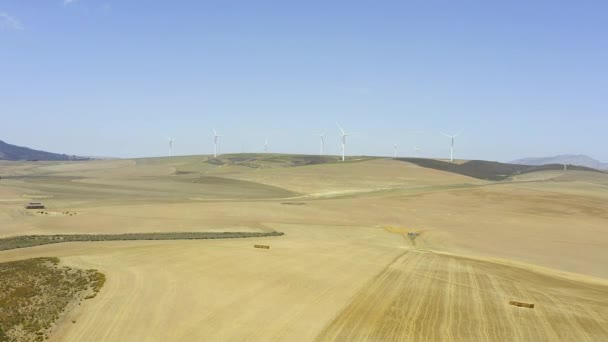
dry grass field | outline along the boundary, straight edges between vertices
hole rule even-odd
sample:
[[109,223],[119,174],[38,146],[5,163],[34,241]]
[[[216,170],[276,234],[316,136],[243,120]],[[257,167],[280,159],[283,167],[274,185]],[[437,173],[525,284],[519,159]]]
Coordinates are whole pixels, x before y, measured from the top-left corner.
[[[583,171],[545,171],[521,175],[502,182],[490,182],[388,159],[363,159],[340,163],[331,158],[322,160],[276,155],[237,155],[214,159],[202,156],[80,162],[0,162],[0,237],[37,234],[97,234],[184,232],[284,232],[285,236],[222,240],[70,242],[0,252],[0,262],[39,257],[59,257],[63,266],[101,271],[108,280],[97,296],[72,311],[50,339],[58,341],[184,341],[353,340],[376,341],[465,340],[474,341],[596,341],[608,338],[608,175]],[[72,212],[76,215],[41,215],[23,209],[28,201],[42,201],[52,213]],[[535,303],[534,310],[508,305],[511,300]],[[254,244],[270,245],[270,250],[253,249]],[[408,232],[420,233],[415,239],[408,238]]]
[[[583,290],[572,286],[572,281],[553,277],[527,269],[479,260],[427,252],[407,251],[374,278],[352,299],[348,305],[324,330],[319,337],[319,341],[476,341],[601,341],[608,335],[606,320],[608,301],[605,286],[589,285]],[[522,308],[509,305],[509,301],[515,300],[536,304],[534,309]]]

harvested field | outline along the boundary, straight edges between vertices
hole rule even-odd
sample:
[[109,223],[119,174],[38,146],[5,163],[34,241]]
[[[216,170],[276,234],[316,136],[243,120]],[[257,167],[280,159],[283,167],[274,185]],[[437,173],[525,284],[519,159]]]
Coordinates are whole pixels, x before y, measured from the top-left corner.
[[[571,280],[548,276],[531,270],[489,262],[426,252],[408,251],[398,258],[354,296],[346,307],[324,330],[318,337],[318,341],[529,341],[600,341],[608,337],[608,286],[592,285],[573,289]],[[524,310],[507,304],[512,297],[537,303],[535,310]]]
[[[605,318],[608,253],[608,175],[582,170],[529,172],[498,183],[391,159],[373,158],[341,163],[271,154],[224,156],[210,164],[205,156],[66,163],[3,163],[0,191],[0,236],[24,248],[0,251],[0,262],[50,256],[60,257],[62,264],[77,269],[98,269],[109,278],[97,297],[66,313],[67,321],[60,321],[50,340],[58,341],[142,340],[146,341],[205,340],[295,341],[361,339],[411,340],[440,339],[443,332],[448,340],[608,340]],[[131,234],[222,233],[272,233],[275,229],[286,233],[282,236],[257,235],[247,239],[131,240]],[[111,240],[46,244],[51,235],[96,239],[112,234]],[[24,209],[25,204],[42,198],[50,214],[37,215]],[[486,174],[504,173],[482,163],[472,163]],[[509,305],[510,301],[535,304],[534,309]],[[254,246],[271,246],[269,251]]]
[[311,197],[332,197],[348,195],[352,196],[361,193],[399,189],[407,189],[431,186],[473,184],[479,184],[484,183],[476,179],[453,173],[448,173],[425,168],[415,165],[387,159],[373,159],[357,162],[313,165],[285,168],[271,168],[255,172],[226,173],[224,176],[278,187]]
[[[385,233],[375,238],[371,245],[367,239],[376,232],[373,228],[296,226],[283,225],[277,228],[286,233],[283,237],[201,240],[77,242],[66,244],[55,244],[0,252],[0,258],[7,260],[44,255],[57,255],[67,266],[78,268],[95,268],[107,275],[107,281],[99,295],[93,301],[85,301],[73,317],[78,323],[65,325],[53,336],[56,341],[135,341],[139,340],[158,341],[231,341],[254,340],[311,341],[325,325],[365,281],[379,272],[399,251],[394,248],[402,244],[400,237]],[[253,248],[253,244],[270,245],[270,251]],[[350,229],[358,230],[353,234],[347,234]],[[353,268],[352,260],[359,260]]]
[[95,270],[83,270],[59,266],[58,258],[35,258],[24,260],[0,263],[0,341],[42,341],[49,338],[54,327],[54,323],[62,316],[67,307],[86,299],[94,298],[105,282],[105,276]]

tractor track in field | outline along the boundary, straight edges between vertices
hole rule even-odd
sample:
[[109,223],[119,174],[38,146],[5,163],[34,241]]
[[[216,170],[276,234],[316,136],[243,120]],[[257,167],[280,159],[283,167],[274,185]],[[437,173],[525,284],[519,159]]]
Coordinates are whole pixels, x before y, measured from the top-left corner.
[[[532,341],[553,340],[594,341],[608,338],[608,286],[581,284],[576,291],[564,291],[573,286],[571,281],[516,267],[491,262],[435,253],[424,253],[414,250],[409,250],[400,255],[356,294],[341,312],[329,323],[318,337],[317,341],[341,341],[346,340],[369,341],[461,341],[465,340],[488,341]],[[508,305],[508,300],[522,300],[536,303],[536,309],[523,309]]]

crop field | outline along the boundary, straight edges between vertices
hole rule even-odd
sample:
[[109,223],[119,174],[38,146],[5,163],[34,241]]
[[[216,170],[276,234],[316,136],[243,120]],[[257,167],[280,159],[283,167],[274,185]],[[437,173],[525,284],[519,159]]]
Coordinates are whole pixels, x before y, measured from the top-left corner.
[[[593,286],[569,292],[571,282],[565,279],[556,279],[546,275],[517,267],[427,252],[407,251],[368,283],[351,301],[348,305],[325,329],[319,337],[319,341],[469,341],[473,340],[496,341],[500,340],[517,341],[598,341],[608,335],[608,328],[605,317],[608,313],[608,299],[605,287]],[[536,304],[534,309],[518,308],[507,303],[514,299]]]
[[[334,157],[300,156],[269,154],[240,154],[212,158],[205,156],[70,162],[0,162],[0,239],[20,248],[0,251],[0,263],[44,257],[57,257],[62,268],[99,270],[107,279],[97,296],[63,313],[49,337],[51,341],[190,341],[194,340],[307,341],[417,341],[421,340],[530,341],[607,341],[608,337],[608,174],[584,170],[532,169],[520,174],[511,166],[462,162],[457,170],[434,161],[419,164],[440,165],[432,169],[404,160],[381,158],[352,158],[343,164]],[[90,241],[45,244],[58,236],[190,236],[235,236],[231,239]],[[23,208],[27,202],[43,202],[47,214]],[[509,305],[510,300],[536,304],[533,309]],[[253,245],[267,245],[270,249],[258,249]]]

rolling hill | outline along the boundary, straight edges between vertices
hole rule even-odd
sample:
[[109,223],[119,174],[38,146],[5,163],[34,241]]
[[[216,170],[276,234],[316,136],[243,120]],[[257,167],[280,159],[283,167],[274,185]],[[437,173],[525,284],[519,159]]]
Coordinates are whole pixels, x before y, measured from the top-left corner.
[[559,164],[564,165],[564,164],[582,166],[597,169],[608,169],[608,163],[603,163],[597,160],[586,155],[560,155],[551,157],[531,158],[519,159],[511,162],[512,164],[533,165]]
[[13,145],[0,140],[0,160],[9,160],[13,161],[22,160],[33,160],[56,161],[79,160],[86,160],[90,158],[65,155],[67,154],[60,154],[31,149],[30,148]]
[[[509,164],[489,161],[473,160],[460,164],[452,163],[433,159],[417,158],[399,158],[396,160],[412,163],[424,167],[444,171],[455,173],[475,178],[486,180],[497,181],[504,180],[512,176],[527,173],[539,171],[559,170],[563,170],[563,164],[529,165],[513,164]],[[582,166],[570,165],[567,169],[572,170],[597,171],[596,169]]]
[[[481,161],[459,161],[454,164],[439,160],[354,157],[342,163],[337,157],[267,154],[222,155],[218,157],[186,156],[77,162],[0,162],[0,237],[23,248],[0,251],[0,264],[42,257],[58,257],[61,266],[76,270],[98,270],[108,279],[97,295],[56,314],[51,341],[145,340],[360,341],[600,341],[608,339],[608,269],[608,207],[608,173],[583,171],[552,171],[518,176],[516,181],[489,182],[484,179],[546,168]],[[172,236],[200,234],[258,233],[260,237],[198,240],[76,241],[75,236]],[[23,206],[31,201],[42,201],[47,209],[27,212]],[[510,305],[511,300],[535,304],[533,309]],[[20,243],[56,242],[29,248]],[[457,172],[480,176],[483,181],[463,176]],[[262,236],[274,230],[285,234],[280,236]]]

